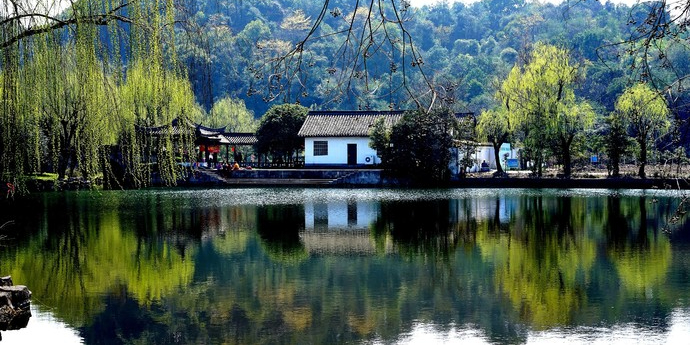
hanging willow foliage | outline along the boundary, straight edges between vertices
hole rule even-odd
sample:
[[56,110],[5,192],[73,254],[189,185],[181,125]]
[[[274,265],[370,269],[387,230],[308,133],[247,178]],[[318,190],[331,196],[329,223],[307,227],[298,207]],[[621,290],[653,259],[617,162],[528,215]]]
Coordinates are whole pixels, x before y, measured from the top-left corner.
[[[195,102],[191,85],[179,66],[174,48],[174,33],[173,29],[174,9],[172,1],[156,1],[142,2],[132,6],[131,13],[134,22],[147,22],[152,26],[132,27],[130,31],[130,43],[131,53],[125,79],[120,88],[121,106],[120,146],[124,157],[128,163],[126,167],[126,180],[138,187],[149,185],[151,175],[158,177],[165,185],[173,185],[183,177],[184,171],[176,164],[194,149],[192,122],[200,117],[201,110]],[[136,127],[150,127],[168,125],[168,130],[160,131],[154,136],[135,132]],[[176,129],[172,127],[173,121],[177,123]]]
[[[102,174],[109,180],[119,183],[109,187],[126,186],[141,187],[149,185],[153,175],[162,182],[170,186],[183,177],[176,161],[193,150],[193,132],[188,124],[197,118],[199,113],[190,84],[179,66],[174,48],[174,8],[171,0],[141,0],[128,2],[115,0],[86,0],[74,3],[62,14],[66,19],[59,20],[48,16],[23,16],[5,3],[5,13],[21,18],[43,18],[41,25],[32,27],[21,20],[3,20],[0,24],[0,37],[3,43],[0,71],[0,89],[3,98],[0,108],[0,180],[15,183],[21,188],[27,175],[36,172],[57,172],[59,177],[78,176],[88,180]],[[176,118],[180,131],[168,131],[154,138],[137,135],[136,126],[170,125]],[[107,178],[116,174],[116,170],[125,171],[115,179]]]
[[[139,61],[130,64],[126,81],[120,89],[121,101],[121,131],[120,140],[123,154],[131,164],[127,166],[127,177],[137,186],[146,186],[152,173],[157,172],[162,182],[168,185],[174,185],[181,176],[182,171],[178,169],[177,160],[194,149],[194,132],[191,123],[198,118],[200,110],[194,102],[193,92],[187,80],[171,72],[161,72],[157,78],[152,78],[156,73],[149,62]],[[155,135],[145,135],[136,131],[136,126],[147,127],[166,125],[169,126]],[[172,126],[173,121],[177,123],[176,128]]]

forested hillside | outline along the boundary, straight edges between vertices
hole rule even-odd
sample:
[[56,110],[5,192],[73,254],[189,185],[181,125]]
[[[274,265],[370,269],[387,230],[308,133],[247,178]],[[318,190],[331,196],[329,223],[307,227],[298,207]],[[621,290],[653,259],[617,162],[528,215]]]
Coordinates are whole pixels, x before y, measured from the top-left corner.
[[[248,108],[259,117],[270,104],[266,102],[299,102],[303,105],[323,109],[354,109],[361,108],[386,109],[406,109],[414,106],[400,85],[403,77],[402,59],[384,45],[368,59],[366,69],[360,61],[351,80],[343,81],[339,75],[344,60],[353,56],[343,56],[344,32],[348,30],[354,11],[365,17],[366,8],[355,9],[355,2],[339,0],[329,1],[323,20],[304,48],[303,88],[291,94],[287,92],[277,96],[267,91],[269,73],[260,69],[270,58],[286,52],[307,36],[324,7],[323,0],[272,1],[262,0],[235,1],[198,0],[182,0],[177,45],[179,55],[187,69],[198,102],[208,110],[216,100],[226,96],[244,99]],[[421,8],[401,7],[405,27],[419,52],[422,71],[431,82],[445,91],[444,96],[456,110],[478,112],[493,105],[497,79],[503,79],[511,68],[534,43],[540,41],[569,49],[573,58],[582,61],[588,70],[577,90],[578,95],[588,99],[606,112],[612,110],[616,98],[628,84],[639,77],[637,69],[631,69],[632,61],[625,53],[628,45],[613,45],[630,39],[649,13],[649,7],[643,4],[632,7],[596,1],[567,2],[557,6],[517,0],[485,0],[469,5],[460,3],[435,5]],[[414,64],[408,56],[406,68],[413,91],[423,93],[427,87],[420,72],[410,67]],[[684,49],[670,51],[669,59],[676,65],[690,57]],[[381,44],[383,33],[379,29],[372,44]],[[337,83],[351,83],[348,89],[339,89]]]
[[[154,170],[164,182],[174,184],[180,173],[176,163],[195,150],[191,137],[180,139],[170,132],[151,142],[137,133],[138,126],[167,126],[174,120],[247,132],[257,130],[258,120],[273,105],[292,102],[318,110],[386,109],[431,109],[447,107],[456,112],[500,114],[511,122],[512,141],[537,155],[534,161],[555,156],[568,168],[571,155],[577,160],[606,148],[617,157],[641,150],[640,161],[646,162],[646,148],[685,159],[687,146],[687,78],[690,74],[688,35],[690,3],[686,0],[643,2],[632,7],[588,0],[570,1],[557,5],[518,0],[484,0],[468,5],[453,2],[415,9],[405,0],[368,1],[322,0],[78,0],[7,0],[0,9],[0,93],[0,180],[19,182],[32,172],[56,172],[60,177],[80,175],[86,179],[99,174],[116,175],[129,185],[144,186]],[[657,113],[662,119],[650,125],[650,118],[637,116],[647,101],[639,98],[643,91],[665,101]],[[481,140],[509,136],[484,128]],[[479,121],[492,129],[500,129],[501,121]],[[543,74],[539,68],[553,68],[554,75]],[[639,143],[628,150],[631,137]],[[641,80],[647,87],[634,91]],[[145,163],[156,156],[156,165]],[[111,165],[123,171],[109,171]]]

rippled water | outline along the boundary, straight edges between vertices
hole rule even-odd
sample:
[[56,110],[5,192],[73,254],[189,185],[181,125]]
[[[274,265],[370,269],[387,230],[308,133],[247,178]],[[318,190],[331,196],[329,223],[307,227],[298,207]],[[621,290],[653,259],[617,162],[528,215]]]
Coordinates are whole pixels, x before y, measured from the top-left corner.
[[0,274],[11,274],[16,284],[26,285],[33,291],[32,316],[26,329],[2,332],[3,343],[82,343],[92,344],[305,343],[422,344],[433,343],[636,343],[651,344],[683,342],[690,338],[690,232],[683,216],[675,222],[682,193],[652,190],[407,189],[242,188],[238,189],[163,189],[140,191],[39,194],[2,205],[0,221],[15,220],[15,225],[3,234],[11,237],[0,242]]

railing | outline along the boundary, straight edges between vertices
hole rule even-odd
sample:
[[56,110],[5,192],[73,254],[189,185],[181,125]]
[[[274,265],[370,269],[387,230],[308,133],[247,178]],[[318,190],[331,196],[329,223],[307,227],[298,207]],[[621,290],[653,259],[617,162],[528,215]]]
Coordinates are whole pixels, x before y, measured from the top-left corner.
[[276,169],[285,168],[303,168],[304,166],[304,162],[284,162],[280,163],[272,162],[261,162],[261,164],[255,162],[253,163],[249,163],[248,165],[253,167],[254,168]]
[[[248,167],[254,168],[271,169],[279,169],[302,168],[304,167],[304,159],[302,158],[287,162],[271,162],[263,161],[259,162],[241,161],[237,162],[240,168],[244,169]],[[202,168],[219,169],[231,170],[234,163],[235,162],[231,162],[228,166],[223,166],[222,163],[197,163],[180,163],[181,165],[190,166],[194,168]]]
[[268,162],[264,161],[258,162],[246,162],[240,163],[240,166],[247,167],[245,166],[250,166],[253,168],[259,168],[272,169],[270,168],[278,169],[283,168],[281,169],[290,168],[304,168],[304,158],[299,158],[301,159],[296,159],[292,161],[286,162]]

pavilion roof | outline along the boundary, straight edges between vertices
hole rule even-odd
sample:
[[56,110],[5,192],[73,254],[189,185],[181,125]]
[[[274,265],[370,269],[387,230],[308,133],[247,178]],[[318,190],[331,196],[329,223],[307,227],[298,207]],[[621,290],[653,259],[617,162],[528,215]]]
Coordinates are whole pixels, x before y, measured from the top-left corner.
[[189,122],[187,126],[179,126],[179,122],[175,119],[172,124],[152,127],[148,127],[135,125],[137,131],[149,135],[156,136],[167,135],[178,136],[183,133],[188,134],[195,133],[197,142],[232,145],[253,145],[257,143],[256,136],[252,133],[240,133],[226,132],[226,126],[215,128]]

